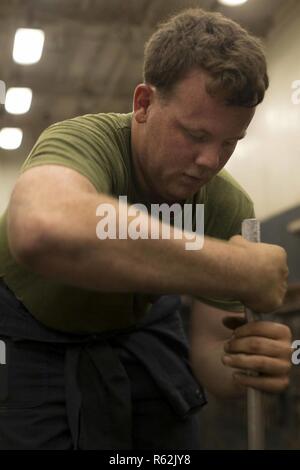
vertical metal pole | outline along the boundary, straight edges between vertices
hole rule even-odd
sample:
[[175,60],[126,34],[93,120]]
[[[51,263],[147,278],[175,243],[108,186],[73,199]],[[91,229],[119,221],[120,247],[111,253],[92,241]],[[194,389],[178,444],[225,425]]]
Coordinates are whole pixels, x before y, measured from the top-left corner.
[[[248,432],[248,450],[264,450],[265,441],[265,429],[263,403],[263,393],[252,388],[248,388],[247,393],[247,410]],[[246,239],[253,242],[260,242],[260,225],[258,219],[245,219],[242,223],[242,236]],[[261,320],[261,315],[254,312],[247,308],[245,308],[246,317],[248,322]]]

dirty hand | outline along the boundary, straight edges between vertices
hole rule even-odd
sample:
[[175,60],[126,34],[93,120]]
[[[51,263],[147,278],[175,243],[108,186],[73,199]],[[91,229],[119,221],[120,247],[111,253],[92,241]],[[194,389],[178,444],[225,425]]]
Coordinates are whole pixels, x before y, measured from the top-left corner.
[[[291,367],[291,357],[292,353],[291,344],[291,330],[285,325],[268,321],[255,321],[243,324],[246,321],[242,318],[234,316],[229,316],[224,318],[223,322],[226,327],[234,330],[232,338],[225,342],[224,349],[225,353],[221,361],[227,366],[237,369],[233,374],[233,378],[239,387],[252,387],[259,390],[271,393],[279,393],[285,390],[289,383],[289,378]],[[254,375],[247,375],[248,372]]]
[[256,312],[268,312],[273,311],[281,306],[287,289],[287,278],[288,274],[287,259],[286,253],[284,249],[276,245],[249,242],[239,235],[231,238],[228,242],[237,247],[243,249],[240,268],[241,270],[241,301],[249,308]]

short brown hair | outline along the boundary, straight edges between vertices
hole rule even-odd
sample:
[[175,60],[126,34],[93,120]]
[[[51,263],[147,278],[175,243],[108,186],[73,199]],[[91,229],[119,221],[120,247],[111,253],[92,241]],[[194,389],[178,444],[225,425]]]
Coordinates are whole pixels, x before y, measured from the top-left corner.
[[262,101],[269,82],[267,72],[266,61],[261,42],[235,22],[218,13],[207,12],[198,8],[185,10],[160,25],[145,45],[144,64],[143,74],[145,83],[155,86],[163,97],[168,97],[178,81],[182,79],[193,69],[200,69],[208,73],[210,78],[207,84],[207,92],[212,96],[221,96],[227,104],[240,106],[251,107],[255,106]]

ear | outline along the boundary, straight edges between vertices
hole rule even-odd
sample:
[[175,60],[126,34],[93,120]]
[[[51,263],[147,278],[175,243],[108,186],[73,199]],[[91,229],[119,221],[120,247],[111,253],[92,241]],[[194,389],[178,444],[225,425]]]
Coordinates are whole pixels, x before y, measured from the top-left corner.
[[150,105],[153,103],[155,91],[154,87],[146,84],[139,84],[135,89],[134,93],[133,104],[133,109],[135,118],[138,123],[142,123],[146,122]]

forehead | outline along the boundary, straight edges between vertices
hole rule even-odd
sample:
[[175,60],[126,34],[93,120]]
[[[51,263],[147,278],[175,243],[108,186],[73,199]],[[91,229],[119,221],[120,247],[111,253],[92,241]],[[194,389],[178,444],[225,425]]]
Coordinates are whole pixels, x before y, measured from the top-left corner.
[[247,129],[256,109],[243,107],[227,105],[218,98],[210,96],[206,90],[207,75],[201,71],[192,71],[174,87],[174,91],[169,103],[169,109],[173,118],[183,125],[185,125],[193,129],[199,129],[203,127],[209,127],[209,130],[213,130],[228,133],[240,133]]

